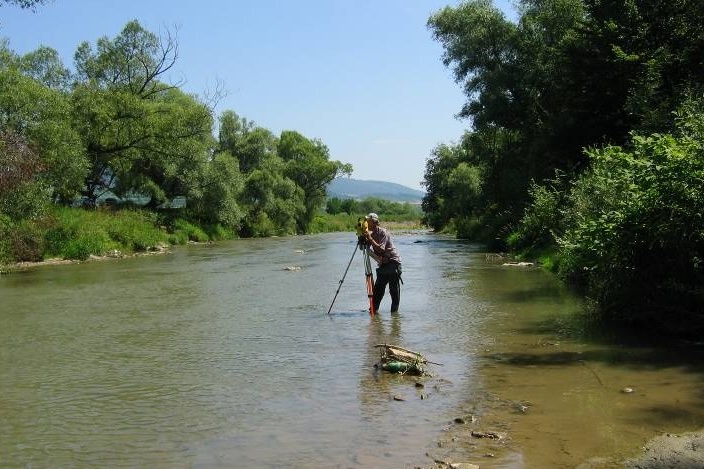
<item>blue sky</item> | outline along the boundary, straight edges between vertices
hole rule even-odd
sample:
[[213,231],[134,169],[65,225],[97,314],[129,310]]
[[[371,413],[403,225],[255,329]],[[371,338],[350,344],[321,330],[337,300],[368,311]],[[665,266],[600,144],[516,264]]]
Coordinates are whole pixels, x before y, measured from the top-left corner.
[[[87,40],[92,46],[102,36],[114,38],[129,20],[137,19],[144,28],[155,33],[176,32],[179,45],[179,58],[168,78],[185,83],[182,90],[202,96],[220,86],[228,93],[216,106],[216,114],[229,109],[278,135],[283,130],[295,130],[309,138],[318,138],[330,148],[330,158],[354,165],[353,178],[394,182],[420,190],[427,159],[435,145],[456,142],[470,123],[455,118],[465,99],[450,72],[441,62],[442,48],[432,37],[426,26],[428,16],[447,5],[456,6],[460,1],[414,0],[216,0],[199,2],[176,0],[55,0],[32,11],[4,5],[0,10],[0,36],[9,39],[11,49],[22,55],[44,45],[57,49],[65,65],[73,68],[73,54],[80,43]],[[511,15],[510,0],[500,0],[493,3]]]

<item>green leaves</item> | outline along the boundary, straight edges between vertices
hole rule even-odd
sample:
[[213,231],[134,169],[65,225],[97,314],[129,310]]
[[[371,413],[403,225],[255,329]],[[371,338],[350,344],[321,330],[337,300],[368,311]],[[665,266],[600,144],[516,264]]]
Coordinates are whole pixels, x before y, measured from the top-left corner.
[[178,43],[169,33],[160,37],[144,29],[137,21],[130,21],[115,38],[101,37],[93,46],[84,41],[75,53],[76,72],[73,76],[62,65],[55,50],[44,46],[22,57],[9,50],[7,41],[0,41],[0,212],[14,220],[42,216],[51,202],[70,203],[79,193],[92,202],[108,191],[120,197],[138,196],[150,199],[146,208],[156,209],[161,203],[181,195],[187,199],[187,215],[196,221],[242,234],[263,235],[307,232],[316,211],[324,204],[327,183],[337,176],[351,173],[351,166],[330,159],[328,148],[319,140],[307,138],[295,131],[284,131],[280,137],[229,110],[221,116],[219,142],[212,135],[214,124],[211,109],[196,96],[182,92],[177,85],[163,79],[177,60]]
[[338,176],[351,174],[352,170],[351,165],[329,160],[329,149],[320,140],[311,140],[294,131],[282,131],[277,148],[278,155],[284,162],[284,175],[293,181],[304,192],[304,213],[298,220],[298,230],[303,233],[312,222],[316,211],[324,203],[327,184]]
[[78,133],[72,128],[70,118],[70,106],[65,94],[47,87],[35,80],[22,74],[15,68],[0,69],[0,128],[10,129],[32,148],[37,159],[37,164],[43,170],[33,179],[37,183],[41,182],[47,188],[46,195],[47,201],[56,199],[63,200],[71,198],[79,189],[88,164]]
[[694,138],[691,129],[697,129],[704,120],[704,114],[686,112],[678,119],[678,132],[674,134],[633,135],[631,148],[612,147],[589,151],[592,168],[576,181],[568,197],[568,223],[560,241],[564,261],[560,268],[563,275],[588,287],[608,314],[623,316],[639,310],[669,309],[676,308],[692,312],[699,311],[704,298],[700,287],[704,274],[700,259],[704,256],[704,219],[704,152],[701,140]]

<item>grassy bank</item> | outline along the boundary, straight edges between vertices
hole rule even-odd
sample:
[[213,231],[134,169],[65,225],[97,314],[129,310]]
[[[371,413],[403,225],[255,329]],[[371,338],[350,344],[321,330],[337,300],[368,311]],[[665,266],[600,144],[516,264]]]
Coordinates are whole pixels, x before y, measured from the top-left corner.
[[[14,221],[0,215],[0,266],[23,262],[38,262],[50,259],[85,260],[92,256],[127,255],[154,250],[163,245],[181,245],[190,241],[203,242],[237,238],[237,233],[220,226],[200,226],[178,216],[182,212],[154,212],[137,209],[109,210],[89,210],[65,207],[53,207],[46,215],[35,220]],[[321,214],[316,216],[310,229],[310,233],[343,232],[354,232],[359,216],[344,214]],[[394,229],[421,229],[419,220],[403,220],[401,216],[383,217],[383,224]]]
[[47,215],[35,220],[12,221],[8,218],[0,218],[0,264],[10,264],[18,262],[36,262],[54,258],[78,260],[84,260],[92,256],[101,256],[117,252],[125,255],[152,250],[163,245],[183,244],[189,241],[205,241],[216,238],[231,235],[222,229],[207,230],[181,219],[177,219],[161,214],[135,209],[129,209],[114,211],[91,210],[63,207],[54,207]]

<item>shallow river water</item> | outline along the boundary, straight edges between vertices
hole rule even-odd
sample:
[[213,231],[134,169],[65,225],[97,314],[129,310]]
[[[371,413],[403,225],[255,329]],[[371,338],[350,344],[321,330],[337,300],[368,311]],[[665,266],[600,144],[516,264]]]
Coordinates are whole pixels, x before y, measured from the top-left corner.
[[[596,329],[580,317],[582,302],[549,274],[534,268],[506,267],[486,256],[478,246],[421,232],[395,234],[405,270],[400,313],[391,315],[387,294],[376,317],[369,317],[361,253],[356,252],[353,233],[235,241],[175,248],[170,254],[37,268],[0,276],[0,467],[294,467],[299,468],[344,467],[397,468],[430,465],[435,460],[474,462],[484,468],[576,467],[588,460],[603,463],[633,454],[648,439],[661,432],[677,432],[704,428],[704,368],[701,351],[686,346],[657,347]],[[423,353],[433,363],[430,377],[419,378],[376,371],[381,343],[391,343]],[[474,435],[499,435],[501,439],[480,438]]]

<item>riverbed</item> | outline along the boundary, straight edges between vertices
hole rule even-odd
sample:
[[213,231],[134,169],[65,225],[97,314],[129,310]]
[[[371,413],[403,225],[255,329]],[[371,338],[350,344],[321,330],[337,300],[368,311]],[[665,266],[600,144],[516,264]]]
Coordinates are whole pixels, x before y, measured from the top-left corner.
[[[583,316],[584,301],[538,267],[505,265],[473,244],[420,231],[394,235],[404,264],[401,310],[391,315],[388,294],[375,318],[369,317],[362,258],[353,233],[235,241],[174,248],[171,254],[35,268],[0,276],[0,462],[3,467],[362,467],[391,468],[423,466],[436,459],[473,462],[483,467],[574,467],[588,460],[616,458],[636,452],[645,441],[659,433],[694,430],[704,426],[702,351],[687,344],[664,346],[625,334],[599,329]],[[431,361],[430,376],[415,378],[376,370],[381,343],[391,343],[421,352]]]

